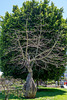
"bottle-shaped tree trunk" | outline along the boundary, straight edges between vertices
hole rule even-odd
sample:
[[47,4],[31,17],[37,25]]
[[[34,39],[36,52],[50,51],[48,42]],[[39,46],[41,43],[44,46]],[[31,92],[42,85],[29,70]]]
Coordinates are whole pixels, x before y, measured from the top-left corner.
[[34,98],[36,94],[37,90],[37,88],[32,76],[32,69],[30,72],[28,69],[29,72],[26,79],[26,82],[23,87],[25,97],[28,98]]

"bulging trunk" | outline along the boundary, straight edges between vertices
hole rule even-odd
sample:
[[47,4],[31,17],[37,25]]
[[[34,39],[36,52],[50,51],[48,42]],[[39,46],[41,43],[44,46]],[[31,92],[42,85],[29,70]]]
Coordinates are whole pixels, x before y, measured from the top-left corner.
[[36,84],[35,83],[32,77],[32,72],[29,72],[29,73],[26,79],[26,82],[23,87],[25,97],[28,98],[34,98],[36,94],[37,90]]
[[6,95],[5,98],[5,100],[8,100],[8,95]]

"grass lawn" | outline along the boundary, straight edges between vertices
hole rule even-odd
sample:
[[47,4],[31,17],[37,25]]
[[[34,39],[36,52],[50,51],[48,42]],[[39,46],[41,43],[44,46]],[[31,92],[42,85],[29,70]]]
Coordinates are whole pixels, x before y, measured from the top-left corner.
[[[24,97],[22,98],[18,98],[17,96],[11,95],[9,98],[9,100],[67,100],[67,89],[61,88],[53,88],[43,87],[39,87],[39,89],[37,93],[35,98],[33,99],[25,99]],[[1,92],[0,95],[0,100],[4,100],[4,96]]]

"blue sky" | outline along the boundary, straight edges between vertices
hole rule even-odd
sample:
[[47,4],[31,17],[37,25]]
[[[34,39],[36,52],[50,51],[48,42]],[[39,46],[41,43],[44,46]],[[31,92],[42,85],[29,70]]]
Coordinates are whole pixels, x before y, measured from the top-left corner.
[[[27,0],[1,0],[0,5],[0,15],[4,16],[6,11],[8,11],[10,14],[12,11],[13,4],[14,5],[18,5],[20,9],[20,7],[21,7],[23,2]],[[51,0],[49,1],[53,1],[56,7],[57,6],[59,8],[63,7],[64,9],[63,18],[67,18],[67,0]]]

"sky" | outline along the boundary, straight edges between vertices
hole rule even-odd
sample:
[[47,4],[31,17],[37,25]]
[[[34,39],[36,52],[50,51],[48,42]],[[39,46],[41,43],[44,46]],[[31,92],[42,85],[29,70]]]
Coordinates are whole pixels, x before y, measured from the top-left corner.
[[[18,5],[19,8],[22,7],[22,3],[27,0],[1,0],[0,3],[0,15],[3,16],[4,16],[6,11],[8,11],[10,14],[12,11],[13,5]],[[49,1],[53,1],[53,2],[55,5],[56,6],[59,8],[63,7],[64,9],[63,18],[66,19],[67,17],[67,0],[51,0]]]

